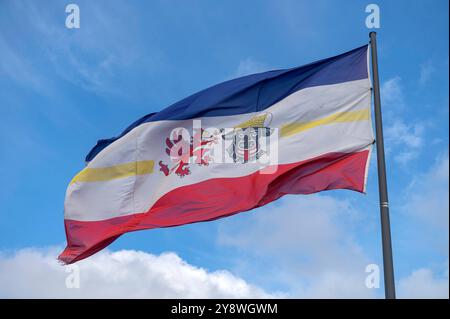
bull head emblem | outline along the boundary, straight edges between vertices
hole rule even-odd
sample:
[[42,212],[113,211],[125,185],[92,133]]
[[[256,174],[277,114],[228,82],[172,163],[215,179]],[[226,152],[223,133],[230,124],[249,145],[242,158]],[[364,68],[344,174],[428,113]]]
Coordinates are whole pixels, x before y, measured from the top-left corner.
[[[234,127],[232,131],[222,135],[224,140],[232,140],[231,144],[227,149],[229,156],[232,157],[235,163],[245,163],[255,161],[261,157],[262,155],[266,153],[260,146],[260,137],[267,137],[272,134],[272,129],[268,127],[271,123],[272,117],[272,113],[265,113],[254,117],[247,121],[242,123],[235,127]],[[269,139],[263,139],[267,142]]]

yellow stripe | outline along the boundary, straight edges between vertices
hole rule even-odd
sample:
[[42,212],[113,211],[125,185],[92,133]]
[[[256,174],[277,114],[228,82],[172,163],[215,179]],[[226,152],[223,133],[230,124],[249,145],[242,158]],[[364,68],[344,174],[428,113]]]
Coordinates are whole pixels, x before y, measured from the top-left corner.
[[[148,160],[146,161],[140,161],[121,164],[109,167],[99,168],[85,168],[74,177],[70,183],[71,184],[77,182],[87,182],[106,181],[115,179],[124,178],[129,176],[149,174],[153,173],[154,165],[154,160]],[[307,122],[296,122],[285,125],[281,128],[281,136],[284,137],[294,135],[321,125],[326,125],[336,123],[370,120],[369,108],[361,110],[336,113],[318,120]]]
[[137,175],[151,174],[153,172],[154,164],[154,160],[148,160],[146,161],[140,161],[121,164],[109,167],[99,168],[85,168],[74,177],[70,183],[71,184],[77,182],[88,182],[105,181]]
[[321,125],[326,125],[336,123],[349,122],[370,120],[369,109],[362,109],[362,110],[342,112],[336,113],[326,117],[316,120],[308,122],[296,122],[284,125],[281,129],[281,136],[284,137],[294,135],[301,132],[308,130]]

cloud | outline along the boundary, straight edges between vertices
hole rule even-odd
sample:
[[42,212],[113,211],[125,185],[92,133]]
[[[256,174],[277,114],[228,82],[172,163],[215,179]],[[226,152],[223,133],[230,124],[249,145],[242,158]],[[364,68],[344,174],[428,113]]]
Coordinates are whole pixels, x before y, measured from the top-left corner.
[[[7,8],[10,20],[4,22],[10,24],[11,28],[0,31],[0,49],[7,48],[2,64],[10,78],[23,84],[27,82],[31,88],[41,93],[40,87],[44,87],[49,91],[51,86],[58,86],[61,79],[84,90],[101,95],[124,95],[126,91],[133,88],[128,84],[130,75],[148,71],[155,65],[154,61],[160,52],[155,48],[150,56],[144,54],[142,45],[138,40],[140,32],[135,20],[130,20],[129,16],[136,16],[136,10],[126,4],[114,5],[105,5],[82,1],[80,5],[81,28],[70,30],[65,27],[65,5],[53,0],[46,5],[37,4],[31,1],[9,3]],[[13,27],[19,20],[22,27]],[[27,43],[26,51],[22,43]],[[17,74],[8,70],[18,70]],[[13,34],[10,30],[17,29]]]
[[259,278],[268,285],[284,286],[290,296],[297,298],[373,298],[377,293],[365,286],[365,266],[371,263],[351,234],[353,228],[361,218],[360,213],[353,208],[350,202],[323,195],[311,195],[282,200],[282,204],[274,204],[260,209],[240,223],[237,219],[231,219],[221,225],[219,243],[236,249],[251,262],[247,266],[241,257],[237,265],[242,271],[254,276],[260,273],[271,274],[268,278]]
[[404,208],[404,213],[418,219],[423,228],[426,225],[433,227],[433,238],[439,238],[447,246],[443,250],[448,252],[449,230],[449,157],[448,152],[446,154],[439,156],[434,164],[429,171],[424,174],[419,175],[414,178],[408,187],[405,198],[406,204]]
[[425,130],[425,124],[421,123],[413,123],[407,124],[401,119],[395,119],[392,124],[386,127],[385,131],[386,141],[386,151],[390,153],[395,151],[394,160],[403,165],[407,164],[412,160],[418,157],[423,146],[424,142],[423,137]]
[[409,276],[401,280],[400,280],[398,289],[399,291],[398,295],[402,298],[424,299],[425,298],[449,298],[449,288],[448,265],[447,266],[447,270],[445,274],[438,276],[431,270],[426,268],[419,269],[415,271]]
[[[73,282],[71,278],[75,273],[70,266],[62,266],[56,261],[57,249],[23,249],[10,256],[0,254],[0,298],[268,298],[273,296],[237,277],[225,270],[211,271],[191,265],[184,261],[176,254],[171,252],[155,255],[139,251],[125,250],[114,252],[104,251],[76,264],[79,268],[80,282],[80,288],[66,288],[66,280]],[[66,273],[66,269],[72,270]]]
[[401,81],[402,83],[401,77],[396,76],[384,82],[381,86],[381,93],[382,103],[390,108],[394,107],[401,108],[404,103],[404,98]]
[[2,52],[2,57],[0,60],[0,79],[3,77],[7,77],[22,85],[30,87],[37,91],[41,91],[45,89],[44,82],[42,78],[34,69],[31,64],[27,61],[21,56],[16,51],[0,32],[0,52]]
[[396,162],[405,167],[412,161],[418,158],[424,145],[424,138],[427,122],[423,121],[411,121],[405,122],[404,110],[405,100],[403,90],[401,77],[396,76],[382,83],[381,90],[382,103],[383,110],[386,110],[385,114],[385,126],[384,130],[385,140],[385,146],[387,155],[392,157]]
[[399,281],[399,296],[403,298],[449,298],[449,267],[448,263],[449,251],[449,150],[437,157],[436,161],[427,172],[415,176],[407,189],[403,200],[405,204],[402,209],[402,215],[414,224],[414,232],[408,240],[408,246],[417,246],[417,242],[425,248],[427,255],[437,252],[440,260],[431,262],[424,259],[424,265],[414,271],[408,276]]
[[268,67],[264,64],[256,61],[252,58],[251,57],[247,57],[247,58],[240,61],[236,71],[233,77],[239,77],[256,73],[258,73],[269,70],[268,69]]
[[427,61],[427,62],[421,65],[420,68],[419,84],[422,86],[424,86],[428,83],[431,78],[433,74],[436,70],[434,66],[431,61]]

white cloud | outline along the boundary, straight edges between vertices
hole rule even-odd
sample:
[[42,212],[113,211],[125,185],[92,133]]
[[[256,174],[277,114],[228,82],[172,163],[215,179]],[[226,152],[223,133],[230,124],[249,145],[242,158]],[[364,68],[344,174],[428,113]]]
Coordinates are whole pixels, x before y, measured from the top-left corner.
[[65,266],[60,265],[56,260],[57,249],[38,250],[34,249],[23,249],[10,256],[0,254],[0,298],[264,298],[273,297],[257,287],[251,285],[242,279],[225,270],[211,272],[194,266],[187,263],[174,253],[164,253],[158,256],[138,251],[125,250],[114,252],[104,251],[78,263],[80,278],[80,288],[66,288],[66,279],[71,273],[66,272]]
[[45,88],[44,82],[42,77],[37,73],[33,66],[20,55],[11,45],[0,32],[0,52],[2,52],[2,57],[0,60],[0,77],[8,77],[21,84],[33,88],[34,90],[42,92]]
[[[4,30],[0,30],[0,48],[10,45],[3,60],[6,69],[18,70],[18,74],[6,72],[12,79],[22,83],[27,82],[33,88],[41,93],[40,86],[48,89],[52,85],[56,87],[58,80],[62,79],[85,90],[99,94],[116,95],[123,95],[128,88],[121,77],[137,70],[141,72],[148,71],[150,66],[160,54],[158,49],[154,48],[151,55],[144,55],[141,46],[137,40],[139,29],[135,22],[128,17],[135,15],[134,9],[126,4],[107,6],[91,2],[87,2],[80,6],[81,29],[68,30],[64,25],[65,16],[64,7],[56,2],[51,2],[45,6],[39,5],[32,1],[24,1],[11,4],[8,11],[12,24],[18,21],[22,24],[27,26],[28,33],[19,32],[9,33]],[[22,50],[19,44],[24,42],[28,44],[33,53],[29,54]],[[3,32],[3,43],[1,39]]]
[[403,90],[401,77],[396,76],[382,83],[381,89],[382,107],[385,112],[385,126],[384,130],[385,140],[385,147],[387,155],[392,157],[395,161],[403,166],[407,166],[412,161],[418,158],[424,145],[424,141],[425,129],[428,124],[424,121],[411,121],[405,122],[404,117],[400,112],[404,113],[403,109],[405,104],[405,100]]
[[398,163],[405,165],[410,161],[417,158],[424,144],[423,138],[425,130],[425,124],[417,122],[408,124],[400,119],[395,119],[391,124],[387,126],[385,130],[386,148],[388,154],[395,151],[394,158]]
[[[449,234],[449,157],[448,152],[438,157],[436,161],[426,173],[416,175],[412,182],[408,187],[404,199],[405,204],[402,210],[405,217],[416,225],[413,236],[413,240],[421,241],[422,245],[426,245],[427,253],[438,252],[440,256],[446,260],[443,267],[438,267],[440,271],[432,270],[428,264],[412,272],[408,277],[404,278],[399,281],[399,296],[403,298],[449,298],[449,268],[448,264]],[[410,245],[415,245],[411,241]]]
[[219,243],[236,248],[252,261],[246,266],[241,259],[238,267],[245,272],[247,267],[249,274],[256,276],[260,273],[271,274],[268,278],[259,279],[267,284],[286,286],[289,291],[290,296],[298,298],[372,298],[376,296],[377,292],[365,286],[365,266],[371,262],[352,237],[352,228],[360,218],[359,212],[355,211],[349,202],[322,195],[309,195],[292,197],[278,205],[272,205],[259,209],[242,223],[233,218],[223,223],[220,232]]
[[252,58],[251,57],[247,57],[246,59],[240,61],[236,71],[233,77],[239,77],[256,73],[258,73],[269,70],[268,69],[268,67],[264,64],[256,61]]
[[425,268],[419,269],[415,271],[409,276],[401,280],[400,279],[398,290],[399,290],[398,294],[400,298],[411,298],[415,299],[432,298],[449,298],[449,288],[448,265],[447,266],[447,270],[445,274],[439,277],[434,274],[432,270]]
[[428,61],[420,66],[420,70],[419,83],[422,87],[428,83],[436,69],[435,68],[431,61]]
[[427,224],[435,228],[434,238],[440,234],[435,232],[440,230],[441,236],[444,236],[443,240],[446,244],[448,254],[449,222],[449,156],[447,152],[445,155],[440,156],[430,170],[424,174],[416,176],[411,183],[408,188],[405,201],[404,213],[417,218],[422,225]]
[[383,107],[393,108],[399,108],[403,107],[404,99],[401,82],[403,82],[399,76],[396,76],[384,82],[381,86],[381,96]]

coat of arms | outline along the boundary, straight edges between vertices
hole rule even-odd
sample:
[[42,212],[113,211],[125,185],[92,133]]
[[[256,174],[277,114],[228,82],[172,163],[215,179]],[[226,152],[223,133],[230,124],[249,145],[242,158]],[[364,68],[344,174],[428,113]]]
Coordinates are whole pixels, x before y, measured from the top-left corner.
[[190,165],[192,163],[203,166],[207,166],[212,161],[210,151],[214,145],[218,143],[220,138],[231,143],[226,147],[226,151],[233,162],[242,164],[254,162],[259,159],[264,155],[268,153],[268,147],[262,147],[261,142],[261,138],[265,143],[269,143],[267,137],[272,134],[273,130],[269,126],[272,120],[272,113],[266,113],[256,116],[230,129],[221,129],[214,134],[202,129],[192,137],[184,138],[182,129],[172,131],[171,135],[165,139],[166,148],[165,151],[170,158],[172,164],[167,164],[159,160],[160,171],[167,176],[173,173],[181,177],[191,174]]

